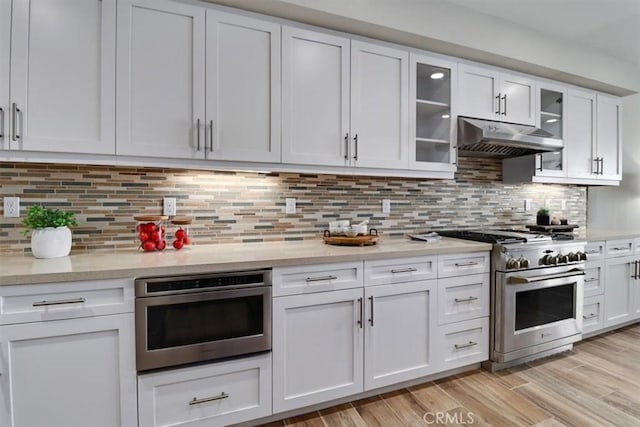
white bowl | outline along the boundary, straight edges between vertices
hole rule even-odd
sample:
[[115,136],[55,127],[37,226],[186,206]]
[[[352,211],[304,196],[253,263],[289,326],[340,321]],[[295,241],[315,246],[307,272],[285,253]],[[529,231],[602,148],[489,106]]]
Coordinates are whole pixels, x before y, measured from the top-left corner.
[[329,222],[329,232],[333,235],[344,234],[346,229],[350,227],[349,226],[350,222],[347,220],[338,220],[340,221],[335,221]]

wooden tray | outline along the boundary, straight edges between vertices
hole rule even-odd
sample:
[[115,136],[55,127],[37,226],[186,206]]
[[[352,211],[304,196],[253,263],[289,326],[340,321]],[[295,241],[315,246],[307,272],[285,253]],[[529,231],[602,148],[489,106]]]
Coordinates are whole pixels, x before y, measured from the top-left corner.
[[527,228],[532,231],[543,231],[564,232],[569,232],[580,226],[573,224],[560,224],[558,225],[526,225]]
[[328,230],[325,230],[323,238],[325,244],[345,246],[367,246],[374,245],[378,242],[379,238],[376,229],[371,229],[370,234],[352,237],[342,236],[332,236]]

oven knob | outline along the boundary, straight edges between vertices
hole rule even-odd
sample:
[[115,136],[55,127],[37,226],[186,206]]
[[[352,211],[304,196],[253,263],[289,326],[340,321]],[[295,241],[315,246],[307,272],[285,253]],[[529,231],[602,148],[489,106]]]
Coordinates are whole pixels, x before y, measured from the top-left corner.
[[557,262],[556,258],[554,256],[550,255],[545,255],[542,259],[542,265],[549,265],[556,264]]
[[528,268],[530,265],[530,261],[527,259],[523,257],[521,257],[518,259],[520,266],[520,268]]
[[587,254],[583,252],[579,251],[575,253],[578,258],[578,261],[586,261],[587,259]]
[[506,263],[507,270],[508,269],[516,269],[520,268],[520,261],[514,258],[510,258]]
[[569,262],[569,260],[568,255],[557,255],[558,263],[563,264],[565,264]]
[[579,255],[575,253],[571,252],[566,256],[568,257],[568,261],[571,262],[579,261]]

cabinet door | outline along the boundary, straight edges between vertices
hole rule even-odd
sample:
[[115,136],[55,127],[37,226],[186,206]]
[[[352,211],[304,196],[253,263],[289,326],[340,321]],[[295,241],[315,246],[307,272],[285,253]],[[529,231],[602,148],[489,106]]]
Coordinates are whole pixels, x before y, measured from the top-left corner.
[[632,292],[635,281],[631,276],[635,274],[633,260],[631,257],[620,257],[622,258],[607,259],[605,263],[605,288],[604,327],[614,326],[632,319],[633,292]]
[[90,0],[79,2],[72,0],[13,0],[11,50],[11,109],[17,125],[12,131],[10,149],[78,153],[115,154],[115,16],[116,0]]
[[567,119],[568,125],[565,151],[568,168],[568,176],[571,178],[594,178],[593,172],[595,172],[595,153],[594,153],[596,133],[595,134],[596,103],[595,94],[586,92],[569,89],[568,94],[568,104]]
[[501,106],[499,110],[499,120],[514,123],[519,123],[529,125],[534,125],[536,121],[535,104],[536,95],[535,92],[535,81],[524,77],[505,74],[501,74],[501,82],[499,94],[501,101]]
[[267,162],[280,162],[280,25],[273,23],[213,10],[206,10],[206,38],[206,90],[207,140],[205,144],[208,158],[227,160]]
[[365,390],[371,390],[380,387],[424,376],[434,372],[434,333],[436,326],[436,279],[416,282],[376,286],[365,289],[365,323],[366,327],[365,344]]
[[363,391],[363,297],[362,288],[347,290],[273,298],[273,379],[274,383],[273,412],[276,413],[310,405],[358,393]]
[[459,64],[458,70],[459,86],[459,97],[460,101],[459,110],[460,115],[483,119],[494,120],[498,118],[498,106],[501,101],[497,96],[499,91],[499,87],[498,74],[490,70],[465,64]]
[[348,151],[349,135],[350,39],[283,26],[282,31],[282,81],[283,85],[282,112],[283,117],[282,140],[282,161],[287,163],[342,166],[350,164]]
[[457,110],[454,100],[458,99],[456,92],[457,86],[457,67],[454,63],[422,55],[410,53],[409,98],[409,165],[410,169],[445,171],[456,171],[455,127]]
[[118,0],[118,8],[117,121],[117,154],[151,157],[194,158],[204,158],[205,66],[205,9],[175,2],[160,0]]
[[134,364],[133,313],[90,318],[18,324],[0,327],[0,366],[2,374],[0,378],[0,400],[5,403],[0,406],[0,425],[38,427],[61,426],[70,427],[103,426],[108,427],[137,425],[136,373]]
[[560,86],[545,82],[538,82],[537,86],[536,109],[537,115],[535,125],[540,128],[552,134],[553,138],[565,141],[565,149],[561,151],[555,152],[543,153],[536,155],[536,176],[553,176],[564,177],[567,175],[566,154],[567,114],[567,99],[568,91],[566,87]]
[[0,2],[0,150],[5,149],[9,149],[9,118],[10,106],[9,93],[10,51],[11,29],[11,1],[4,0]]
[[357,41],[351,41],[351,102],[352,164],[362,167],[408,169],[408,100],[409,54],[405,51]]
[[619,98],[597,94],[597,101],[597,155],[600,159],[600,177],[604,179],[611,179],[618,180],[622,179],[622,139],[621,116],[621,102]]

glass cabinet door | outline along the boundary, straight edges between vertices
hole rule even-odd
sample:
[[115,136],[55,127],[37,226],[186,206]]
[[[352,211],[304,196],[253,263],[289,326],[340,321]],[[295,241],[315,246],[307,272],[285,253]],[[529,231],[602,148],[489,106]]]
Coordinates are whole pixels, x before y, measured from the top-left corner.
[[445,171],[455,171],[456,155],[453,137],[453,126],[455,122],[455,113],[452,109],[452,92],[455,80],[455,64],[438,59],[416,54],[411,54],[410,107],[410,165],[414,169]]
[[[566,122],[565,118],[566,104],[566,89],[562,87],[558,87],[544,84],[539,84],[539,127],[553,135],[553,137],[562,140],[566,138]],[[536,168],[540,175],[562,175],[565,171],[565,159],[562,151],[539,154],[536,160]]]

